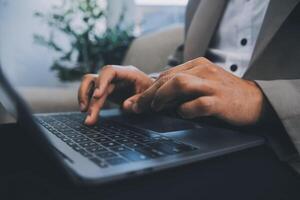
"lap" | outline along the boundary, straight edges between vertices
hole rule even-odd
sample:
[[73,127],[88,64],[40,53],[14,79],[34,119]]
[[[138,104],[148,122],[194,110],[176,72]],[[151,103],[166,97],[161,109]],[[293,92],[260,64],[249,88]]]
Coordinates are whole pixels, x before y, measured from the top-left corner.
[[16,126],[8,126],[1,129],[0,148],[0,155],[2,159],[0,169],[0,199],[21,199],[158,199],[218,199],[226,197],[228,199],[299,199],[300,195],[296,188],[300,185],[299,177],[284,163],[279,161],[275,155],[265,146],[259,147],[204,161],[127,180],[120,181],[96,187],[88,188],[84,188],[74,185],[43,152],[33,145],[32,141]]

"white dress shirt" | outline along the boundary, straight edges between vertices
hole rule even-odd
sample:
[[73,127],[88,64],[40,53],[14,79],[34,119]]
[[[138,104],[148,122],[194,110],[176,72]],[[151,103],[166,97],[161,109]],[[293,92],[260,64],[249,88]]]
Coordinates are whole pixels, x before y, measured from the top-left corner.
[[242,77],[249,67],[249,63],[252,55],[259,32],[261,28],[268,5],[270,0],[230,0],[225,10],[222,18],[214,36],[213,37],[208,49],[206,57],[229,72],[231,72],[237,76]]

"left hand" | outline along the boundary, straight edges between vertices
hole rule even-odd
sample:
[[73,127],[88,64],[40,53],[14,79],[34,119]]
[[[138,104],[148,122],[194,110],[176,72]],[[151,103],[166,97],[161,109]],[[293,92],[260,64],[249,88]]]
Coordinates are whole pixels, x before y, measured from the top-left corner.
[[150,108],[154,110],[159,111],[179,102],[178,113],[185,118],[193,118],[203,116],[215,116],[235,125],[250,125],[256,123],[260,118],[262,111],[264,97],[262,92],[258,86],[253,82],[245,80],[233,75],[204,58],[198,58],[176,67],[162,73],[158,80],[148,89],[144,92],[133,107],[132,110],[138,113],[146,110]]

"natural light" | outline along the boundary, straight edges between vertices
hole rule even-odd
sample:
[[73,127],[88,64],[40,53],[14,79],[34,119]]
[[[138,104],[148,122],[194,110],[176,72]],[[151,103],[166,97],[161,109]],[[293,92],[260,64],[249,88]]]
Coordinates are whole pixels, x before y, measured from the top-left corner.
[[186,5],[188,1],[189,0],[135,0],[136,4],[141,5],[179,5],[177,6],[182,5]]

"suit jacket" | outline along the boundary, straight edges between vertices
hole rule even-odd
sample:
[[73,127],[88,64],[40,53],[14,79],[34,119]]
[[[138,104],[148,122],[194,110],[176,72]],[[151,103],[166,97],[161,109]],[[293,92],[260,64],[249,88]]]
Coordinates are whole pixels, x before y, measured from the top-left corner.
[[[251,60],[249,69],[244,75],[243,79],[255,80],[262,90],[273,109],[283,127],[282,132],[286,135],[288,135],[294,149],[300,153],[300,0],[270,0],[266,14]],[[201,56],[205,56],[206,51],[213,36],[227,4],[227,0],[190,0],[188,4],[186,13],[185,40],[182,56],[185,61]],[[290,160],[294,167],[300,172],[300,164],[290,157],[285,160]],[[280,148],[288,143],[282,144],[283,140],[279,139],[273,146]],[[291,154],[292,150],[288,149],[285,154]]]

